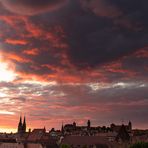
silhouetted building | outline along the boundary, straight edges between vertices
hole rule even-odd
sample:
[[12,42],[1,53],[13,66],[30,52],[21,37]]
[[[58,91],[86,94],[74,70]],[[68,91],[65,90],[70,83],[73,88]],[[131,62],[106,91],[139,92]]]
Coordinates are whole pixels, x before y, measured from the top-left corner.
[[22,131],[22,117],[20,117],[20,120],[18,126],[18,133],[21,133]]
[[22,126],[22,130],[25,134],[26,130],[26,118],[24,116],[24,121]]
[[128,126],[128,130],[131,131],[132,129],[132,125],[131,121],[129,121]]
[[64,127],[62,122],[61,132],[63,136],[64,134]]
[[122,142],[129,142],[130,140],[130,136],[126,128],[126,126],[122,125],[120,129],[116,138],[117,141]]
[[89,130],[91,126],[91,124],[90,120],[88,120],[87,125],[87,129]]
[[29,143],[36,144],[38,143],[42,145],[43,148],[58,148],[56,141],[57,143],[57,139],[53,136],[51,136],[51,133],[56,131],[55,130],[53,127],[49,133],[46,133],[46,131],[45,127],[42,129],[34,129],[29,135],[26,140],[27,144]]
[[[110,126],[111,130],[117,132],[119,132],[120,128],[121,130],[122,125],[115,125],[113,122]],[[132,124],[130,120],[129,123],[126,125],[124,125],[127,131],[130,132],[132,131]]]
[[24,120],[22,124],[22,117],[20,115],[20,120],[18,126],[18,132],[19,134],[27,132],[26,131],[26,118],[24,116]]
[[31,132],[27,138],[27,141],[30,142],[35,142],[33,143],[41,142],[41,138],[46,134],[46,132],[44,128],[42,129],[35,129]]

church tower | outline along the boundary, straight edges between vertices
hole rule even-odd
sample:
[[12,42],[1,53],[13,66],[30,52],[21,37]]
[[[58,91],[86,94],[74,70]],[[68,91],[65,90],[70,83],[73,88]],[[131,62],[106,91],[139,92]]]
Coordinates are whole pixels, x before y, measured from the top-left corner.
[[90,119],[89,121],[88,119],[87,125],[87,129],[90,129],[91,125]]
[[24,122],[23,120],[22,130],[24,134],[26,131],[26,119],[24,115]]
[[128,125],[130,132],[132,129],[132,125],[131,121],[129,121]]
[[18,126],[18,133],[21,133],[22,131],[22,117],[20,115],[20,120]]
[[18,124],[18,133],[21,134],[26,132],[26,118],[24,116],[24,120],[22,124],[22,117],[20,115],[20,120]]
[[62,125],[61,130],[63,136],[64,134],[64,127],[62,122]]

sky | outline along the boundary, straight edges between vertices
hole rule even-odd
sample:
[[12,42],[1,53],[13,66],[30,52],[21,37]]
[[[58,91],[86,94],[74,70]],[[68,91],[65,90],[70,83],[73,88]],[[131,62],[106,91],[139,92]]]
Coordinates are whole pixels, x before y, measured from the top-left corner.
[[100,126],[104,125],[108,126],[112,123],[118,124],[125,123],[132,121],[134,128],[139,128],[143,129],[148,128],[148,81],[147,77],[148,73],[148,21],[147,17],[148,11],[147,7],[148,1],[146,0],[66,0],[0,0],[0,105],[0,131],[14,131],[16,130],[20,115],[26,116],[27,124],[27,128],[41,128],[45,126],[47,130],[53,127],[60,129],[62,124],[71,123],[75,120],[78,125],[86,125],[87,120],[90,119],[93,126]]

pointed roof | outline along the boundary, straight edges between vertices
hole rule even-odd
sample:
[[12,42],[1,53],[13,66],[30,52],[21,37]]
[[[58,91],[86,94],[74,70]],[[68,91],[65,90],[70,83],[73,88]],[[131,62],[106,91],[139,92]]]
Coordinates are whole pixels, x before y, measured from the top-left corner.
[[23,124],[26,124],[26,119],[24,115],[24,119]]
[[44,128],[43,128],[46,133],[46,127],[44,125]]
[[62,124],[61,131],[64,132],[64,127],[62,122]]
[[20,115],[20,122],[22,122],[22,117]]
[[36,142],[40,141],[43,135],[45,135],[45,129],[43,128],[41,129],[34,129],[29,135],[27,139],[27,141]]
[[130,120],[129,119],[129,123],[127,124],[132,124]]
[[19,126],[20,125],[22,125],[22,117],[20,116]]

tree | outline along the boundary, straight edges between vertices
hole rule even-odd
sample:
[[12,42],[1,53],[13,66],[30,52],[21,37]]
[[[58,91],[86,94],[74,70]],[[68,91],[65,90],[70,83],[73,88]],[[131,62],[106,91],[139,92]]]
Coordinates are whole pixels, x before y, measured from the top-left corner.
[[136,143],[129,147],[132,148],[148,148],[148,142],[138,142]]
[[66,144],[62,144],[61,147],[62,148],[72,148],[70,146]]

